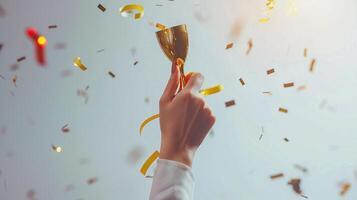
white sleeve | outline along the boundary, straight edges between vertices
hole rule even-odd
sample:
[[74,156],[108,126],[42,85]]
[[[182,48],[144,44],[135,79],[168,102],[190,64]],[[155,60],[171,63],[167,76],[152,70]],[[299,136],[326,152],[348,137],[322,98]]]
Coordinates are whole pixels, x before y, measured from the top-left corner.
[[159,159],[153,178],[152,186],[150,196],[150,200],[192,200],[193,198],[194,180],[192,172],[190,167],[181,163],[171,160]]

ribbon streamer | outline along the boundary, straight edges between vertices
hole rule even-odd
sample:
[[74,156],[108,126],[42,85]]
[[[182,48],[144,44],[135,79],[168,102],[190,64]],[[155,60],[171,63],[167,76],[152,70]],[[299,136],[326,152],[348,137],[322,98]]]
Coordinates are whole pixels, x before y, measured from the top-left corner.
[[141,173],[145,176],[145,175],[147,171],[154,161],[158,158],[160,154],[159,151],[156,151],[152,153],[149,158],[145,161],[140,170]]
[[142,18],[144,14],[144,10],[143,6],[136,4],[128,4],[130,5],[126,5],[120,8],[119,10],[122,15],[122,16],[127,17],[129,13],[131,13],[135,10],[138,12],[135,14],[134,15],[134,19],[136,20]]

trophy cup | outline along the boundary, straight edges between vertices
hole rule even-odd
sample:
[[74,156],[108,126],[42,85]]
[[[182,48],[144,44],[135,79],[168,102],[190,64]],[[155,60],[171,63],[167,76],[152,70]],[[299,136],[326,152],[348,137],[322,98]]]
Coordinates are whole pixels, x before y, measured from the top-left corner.
[[180,75],[179,90],[181,90],[185,85],[184,63],[188,52],[188,45],[189,47],[188,38],[188,34],[187,29],[185,24],[181,24],[183,25],[178,25],[173,27],[161,30],[155,33],[162,50],[171,62],[173,62],[177,61],[179,66],[180,71]]

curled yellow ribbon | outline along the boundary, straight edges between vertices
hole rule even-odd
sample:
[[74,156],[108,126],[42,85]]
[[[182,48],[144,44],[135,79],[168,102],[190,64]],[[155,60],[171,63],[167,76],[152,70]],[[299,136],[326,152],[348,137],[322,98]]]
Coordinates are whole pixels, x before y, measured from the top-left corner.
[[119,11],[122,15],[122,16],[126,17],[128,13],[129,13],[135,10],[136,11],[138,12],[135,14],[134,15],[134,19],[136,19],[136,20],[141,18],[142,16],[143,18],[144,12],[144,7],[140,5],[136,4],[128,4],[130,5],[126,5],[120,8]]
[[140,126],[140,130],[139,131],[141,135],[143,129],[145,125],[151,121],[153,121],[155,119],[159,118],[159,114],[154,114],[156,115],[151,116],[143,121]]
[[157,151],[156,151],[152,153],[149,158],[145,161],[140,170],[141,173],[145,176],[146,173],[149,168],[155,160],[159,157],[160,153]]

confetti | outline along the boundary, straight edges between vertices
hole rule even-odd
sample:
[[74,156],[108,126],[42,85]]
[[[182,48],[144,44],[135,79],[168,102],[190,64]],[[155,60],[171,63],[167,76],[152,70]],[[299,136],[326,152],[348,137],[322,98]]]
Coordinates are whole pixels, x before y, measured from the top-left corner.
[[91,177],[93,178],[89,178],[87,181],[87,184],[90,185],[94,184],[94,183],[98,182],[98,178],[96,177]]
[[11,65],[10,68],[11,71],[16,71],[20,68],[19,64],[15,63]]
[[98,53],[105,51],[104,50],[106,49],[101,49],[99,50],[95,51]]
[[259,140],[261,140],[263,136],[263,134],[261,134],[259,138]]
[[246,52],[246,55],[250,55],[249,54],[253,46],[253,43],[251,38],[248,42],[248,48]]
[[290,82],[288,83],[284,83],[283,86],[284,88],[293,87],[294,86],[294,82]]
[[18,79],[17,75],[15,75],[12,77],[12,81],[15,87],[17,87],[17,79]]
[[104,11],[105,13],[106,9],[102,4],[98,4],[97,8],[98,7],[103,13]]
[[84,98],[85,100],[85,104],[89,103],[88,102],[88,98],[89,99],[87,91],[89,87],[87,85],[86,89],[82,90],[84,89],[81,89],[77,90],[77,96],[80,96]]
[[226,46],[226,50],[232,48],[234,44],[235,43],[228,43]]
[[57,25],[50,25],[49,24],[48,29],[53,29],[57,28]]
[[264,13],[265,17],[259,19],[259,22],[262,23],[266,23],[270,21],[270,17],[272,16],[272,12],[275,6],[275,0],[266,0]]
[[310,63],[310,67],[309,68],[310,72],[313,72],[316,64],[316,59],[312,59]]
[[28,191],[27,191],[26,195],[27,199],[32,200],[36,199],[35,198],[36,193],[35,190],[31,189]]
[[132,64],[135,66],[140,62],[136,61]]
[[234,106],[235,104],[235,100],[231,100],[226,102],[225,101],[225,106],[228,107]]
[[243,79],[241,77],[239,80],[243,87],[245,84],[245,83]]
[[144,13],[144,9],[141,5],[135,4],[128,4],[130,5],[126,5],[120,8],[119,11],[123,17],[126,17],[133,13],[133,11],[137,11],[136,15],[135,13],[134,15],[134,19],[137,20],[143,17]]
[[147,97],[145,97],[144,101],[145,103],[149,103],[150,101],[151,100]]
[[289,139],[288,138],[284,138],[285,143],[286,142],[289,142]]
[[295,179],[291,179],[288,183],[288,185],[291,185],[293,190],[298,194],[301,194],[302,192],[300,187],[301,181],[301,179],[297,178]]
[[52,145],[52,150],[56,152],[56,153],[60,153],[64,151],[63,150],[62,147],[54,145]]
[[299,170],[305,173],[309,172],[308,171],[308,169],[300,165],[296,164],[295,163],[294,167]]
[[300,86],[296,89],[299,91],[305,90],[306,88],[306,86],[304,85]]
[[68,77],[72,75],[72,70],[68,69],[64,70],[63,70],[60,74],[62,78]]
[[17,62],[20,62],[26,59],[26,58],[27,57],[23,56],[19,58],[17,58]]
[[140,170],[140,172],[143,173],[141,174],[145,176],[146,173],[149,168],[155,160],[159,157],[160,153],[158,151],[154,151],[156,152],[153,152],[149,158],[145,161]]
[[342,196],[343,196],[348,192],[351,187],[351,184],[346,182],[347,183],[343,183],[341,187],[340,194]]
[[82,65],[81,58],[80,57],[76,57],[73,62],[73,65],[79,68],[83,71],[87,70],[87,69],[83,63]]
[[288,0],[288,4],[287,9],[289,15],[292,16],[296,16],[298,13],[298,11],[295,0]]
[[267,75],[273,74],[275,71],[273,67],[272,69],[270,69],[266,71]]
[[280,173],[272,175],[269,177],[272,179],[276,179],[284,177],[284,174],[283,173]]
[[144,128],[146,124],[155,119],[159,118],[159,114],[156,114],[148,118],[142,122],[139,129],[139,133],[142,134],[143,128]]
[[47,40],[45,36],[39,34],[36,29],[30,27],[26,29],[26,33],[27,35],[34,43],[36,51],[36,58],[38,63],[43,66],[46,65],[45,53],[45,49],[47,42]]
[[280,107],[279,110],[279,112],[286,113],[288,113],[288,109]]
[[269,91],[266,91],[262,93],[265,94],[266,94],[271,96],[272,94],[273,93]]
[[154,26],[160,30],[164,30],[166,27],[166,26],[159,23],[155,23],[157,24]]
[[259,20],[260,23],[265,23],[269,22],[270,18],[262,18],[260,19]]
[[115,78],[115,74],[113,72],[109,71],[108,74],[113,78]]
[[233,39],[235,39],[239,37],[242,31],[243,27],[243,22],[240,20],[236,20],[232,26],[231,29],[230,33],[230,37]]
[[61,129],[61,130],[63,133],[67,133],[71,131],[70,130],[68,127],[68,124],[65,124]]
[[2,50],[3,46],[4,45],[0,43],[0,52]]
[[303,54],[306,59],[308,53],[308,49],[306,48],[304,48],[304,53]]

